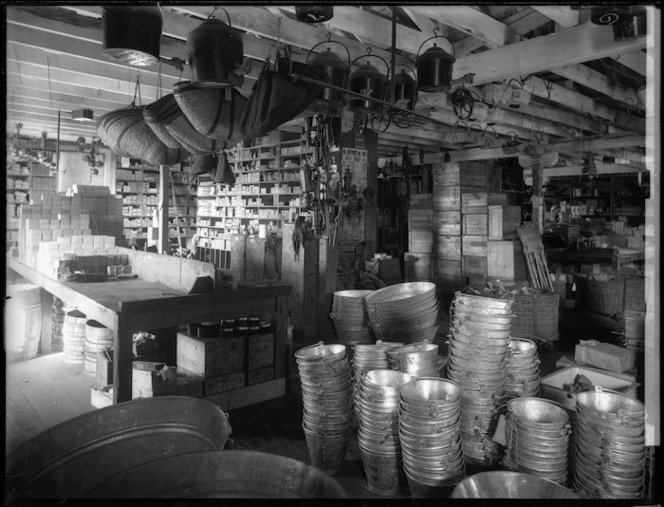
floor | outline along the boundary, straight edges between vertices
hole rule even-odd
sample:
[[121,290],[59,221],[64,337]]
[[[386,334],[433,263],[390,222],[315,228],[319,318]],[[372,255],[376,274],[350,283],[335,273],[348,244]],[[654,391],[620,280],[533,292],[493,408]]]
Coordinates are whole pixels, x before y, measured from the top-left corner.
[[[85,374],[82,366],[70,365],[63,362],[61,352],[7,365],[7,397],[6,452],[38,433],[71,417],[94,410],[90,403],[90,388],[96,385],[95,379]],[[287,456],[309,464],[309,456],[301,424],[302,402],[296,364],[291,356],[287,396],[230,412],[230,422],[234,430],[227,448],[255,450]],[[594,338],[612,342],[614,335],[610,332],[616,329],[615,321],[603,317],[579,313],[571,309],[565,309],[561,321],[560,338],[553,349],[540,354],[542,376],[555,370],[555,363],[564,355],[572,358],[577,340]],[[351,498],[381,498],[367,490],[362,463],[356,441],[351,439],[344,466],[336,478]],[[446,353],[445,336],[449,328],[449,318],[441,310],[441,327],[435,341],[440,347],[441,355]],[[310,343],[293,343],[293,351]],[[441,300],[441,307],[445,308],[445,302]],[[401,496],[409,497],[408,491]]]

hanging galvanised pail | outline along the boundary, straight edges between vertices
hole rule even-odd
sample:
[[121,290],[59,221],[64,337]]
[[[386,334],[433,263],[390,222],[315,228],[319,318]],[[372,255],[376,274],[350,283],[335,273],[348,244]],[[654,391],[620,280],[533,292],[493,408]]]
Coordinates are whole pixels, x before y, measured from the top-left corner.
[[417,98],[417,84],[416,80],[408,74],[406,70],[410,71],[414,75],[416,75],[414,71],[408,66],[402,65],[401,72],[395,73],[393,79],[388,80],[388,90],[391,89],[393,80],[393,91],[394,95],[391,98],[391,102],[396,105],[400,103],[404,103],[403,109],[414,111]]
[[455,59],[453,54],[451,54],[439,47],[435,43],[420,56],[420,52],[425,43],[436,38],[442,38],[450,42],[446,37],[436,35],[424,41],[418,50],[416,63],[418,79],[418,86],[419,90],[427,92],[441,92],[449,89]]
[[[308,53],[306,63],[323,71],[327,74],[325,81],[329,84],[340,88],[347,89],[351,62],[350,58],[350,54],[347,48],[343,43],[331,40],[328,36],[328,40],[315,45]],[[322,95],[312,103],[313,109],[320,113],[336,116],[344,105],[344,97],[341,91],[326,87],[323,91]],[[313,50],[322,44],[329,44],[336,43],[342,45],[346,51],[348,59],[346,64],[337,54],[332,52],[329,46],[326,51],[319,53],[309,62],[309,58]]]
[[297,5],[295,9],[296,16],[299,21],[312,24],[315,23],[321,23],[327,21],[333,17],[333,5]]
[[230,73],[242,64],[244,58],[243,53],[243,42],[241,32],[231,27],[230,17],[227,12],[228,24],[216,18],[209,18],[187,35],[187,43],[188,63],[191,67],[193,72],[192,83],[206,84],[210,85],[219,84],[227,84]]
[[351,97],[349,101],[349,106],[352,111],[367,113],[380,110],[382,106],[378,103],[368,100],[371,98],[381,100],[385,100],[386,86],[389,74],[389,67],[386,61],[382,58],[376,55],[371,55],[370,49],[368,55],[363,55],[357,58],[351,63],[351,67],[361,59],[377,58],[382,61],[388,71],[384,76],[368,61],[350,74],[348,85],[349,90],[366,96],[367,100],[355,97]]

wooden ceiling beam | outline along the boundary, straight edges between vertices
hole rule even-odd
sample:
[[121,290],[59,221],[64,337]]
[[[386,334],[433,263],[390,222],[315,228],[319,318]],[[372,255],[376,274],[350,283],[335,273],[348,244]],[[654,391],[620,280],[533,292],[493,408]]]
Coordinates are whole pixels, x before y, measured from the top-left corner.
[[26,84],[19,86],[18,79],[12,79],[11,91],[7,92],[7,102],[20,101],[33,101],[37,104],[43,102],[51,104],[51,101],[64,111],[69,111],[73,109],[88,108],[98,111],[108,111],[124,106],[119,102],[100,98],[84,97],[72,94],[51,91],[51,93],[41,88],[35,88]]
[[642,50],[632,52],[622,53],[616,56],[614,60],[618,63],[644,76],[647,74],[647,66],[646,62],[647,56]]
[[569,28],[579,24],[579,12],[571,9],[569,6],[543,5],[532,5],[531,8],[541,13],[565,28]]
[[627,86],[622,85],[618,82],[613,80],[601,73],[596,71],[585,65],[569,65],[562,67],[557,67],[550,70],[554,73],[571,80],[577,83],[599,92],[613,99],[629,105],[632,109],[640,109],[639,105],[639,101],[636,90]]

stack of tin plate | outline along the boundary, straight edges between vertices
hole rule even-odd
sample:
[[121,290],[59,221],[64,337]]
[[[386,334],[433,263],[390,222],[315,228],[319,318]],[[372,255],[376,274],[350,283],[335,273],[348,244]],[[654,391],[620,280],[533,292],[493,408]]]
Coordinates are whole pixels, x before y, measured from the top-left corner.
[[347,436],[353,428],[352,390],[350,368],[345,345],[341,344],[324,345],[323,341],[317,344],[300,349],[295,354],[301,382],[304,409],[303,414],[303,425],[312,464],[333,474],[337,473],[342,465],[347,443]]
[[568,452],[570,432],[570,425],[568,413],[563,407],[552,401],[538,398],[526,397],[513,399],[508,402],[507,421],[507,440],[506,455],[502,463],[509,469],[538,476],[565,486],[568,476]]
[[374,291],[368,290],[346,290],[333,292],[333,306],[330,315],[333,321],[338,340],[342,343],[370,343],[371,340],[368,316],[364,302],[364,297]]
[[424,340],[432,343],[439,325],[438,316],[439,307],[436,294],[436,285],[431,282],[409,282],[392,285],[375,291],[365,297],[365,304],[368,314],[371,328],[376,336],[384,341],[394,341],[406,343],[411,343]]
[[500,458],[501,449],[498,443],[492,439],[497,425],[501,407],[504,401],[506,374],[505,366],[510,338],[511,314],[512,301],[473,295],[456,292],[451,307],[451,332],[448,352],[447,377],[458,383],[461,389],[460,404],[460,425],[464,455],[468,464],[482,467],[495,465]]
[[599,391],[584,392],[577,395],[576,409],[578,414],[574,441],[573,464],[574,488],[585,496],[592,498],[623,499],[643,499],[646,463],[644,404],[624,394]]
[[370,491],[387,496],[394,496],[400,492],[405,483],[398,431],[398,423],[400,392],[403,385],[413,380],[412,376],[394,369],[371,370],[362,376],[356,406],[359,425],[357,434],[358,442],[367,478],[367,486]]
[[539,359],[537,346],[533,341],[521,338],[512,338],[508,346],[508,351],[506,367],[506,385],[505,383],[506,396],[510,398],[522,396],[529,397],[537,397],[540,392],[540,376]]
[[394,369],[405,372],[415,377],[439,377],[439,358],[438,354],[439,348],[438,344],[432,344],[425,342],[423,343],[406,345],[406,346],[394,348],[388,351],[388,357],[390,361],[390,366]]
[[448,380],[421,378],[402,386],[399,410],[399,434],[404,468],[412,496],[417,497],[435,497],[442,489],[452,487],[465,477],[465,466],[461,445],[459,409],[460,390],[458,385]]

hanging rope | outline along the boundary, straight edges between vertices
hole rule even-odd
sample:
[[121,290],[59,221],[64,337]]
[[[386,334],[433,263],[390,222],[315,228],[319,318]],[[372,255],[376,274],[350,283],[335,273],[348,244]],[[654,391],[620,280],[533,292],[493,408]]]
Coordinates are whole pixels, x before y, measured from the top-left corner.
[[160,100],[163,96],[162,83],[162,63],[163,62],[159,61],[158,66],[158,87],[156,100]]
[[[19,76],[19,79],[22,85],[24,84],[22,80],[22,74],[21,69],[20,60],[17,53],[16,45],[13,45],[13,47],[17,64]],[[47,56],[47,63],[48,61],[48,54]]]
[[142,103],[142,100],[140,88],[140,75],[137,75],[135,88],[134,95],[132,102],[132,105],[135,106],[136,104],[136,98],[138,94],[139,101],[139,105],[143,104]]

